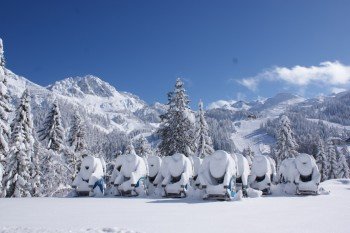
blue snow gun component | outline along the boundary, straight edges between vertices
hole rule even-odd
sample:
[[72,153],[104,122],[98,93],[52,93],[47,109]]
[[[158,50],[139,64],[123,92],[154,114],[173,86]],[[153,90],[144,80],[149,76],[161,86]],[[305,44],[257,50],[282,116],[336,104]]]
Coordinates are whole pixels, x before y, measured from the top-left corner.
[[229,183],[228,190],[229,193],[231,197],[233,197],[237,194],[236,193],[233,189],[232,186],[236,185],[234,183],[236,179],[234,176],[233,176],[230,181]]
[[146,179],[146,177],[141,177],[136,184],[135,187],[139,187],[141,183],[142,180],[144,182]]
[[101,193],[104,193],[104,179],[102,178],[98,180],[97,180],[94,185],[93,188],[94,189],[98,186],[100,189]]

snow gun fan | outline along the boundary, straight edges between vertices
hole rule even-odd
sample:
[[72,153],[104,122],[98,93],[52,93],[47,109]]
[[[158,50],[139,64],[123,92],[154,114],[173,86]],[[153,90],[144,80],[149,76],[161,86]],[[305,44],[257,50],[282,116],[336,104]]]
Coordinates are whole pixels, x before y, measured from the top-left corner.
[[318,188],[320,181],[320,173],[313,157],[307,154],[302,153],[298,155],[295,159],[296,169],[296,176],[294,181],[297,187],[296,191],[297,195],[317,195],[318,193]]
[[267,156],[255,156],[252,163],[251,174],[249,178],[250,187],[254,189],[256,189],[262,191],[264,195],[272,194],[271,193],[271,186],[272,180],[274,176],[274,165],[272,164]]
[[156,178],[160,170],[162,162],[162,160],[159,156],[155,155],[151,155],[147,157],[148,170],[149,174],[148,175],[148,182],[151,186],[152,185],[156,186],[155,181]]
[[104,181],[104,170],[102,161],[98,158],[92,156],[86,155],[83,159],[80,170],[73,182],[72,187],[76,189],[77,196],[103,196],[106,187]]
[[166,161],[167,165],[168,171],[164,178],[162,182],[162,186],[164,189],[163,197],[174,198],[181,198],[187,196],[188,187],[190,184],[190,179],[193,175],[192,165],[190,160],[186,156],[182,154],[177,153],[173,155]]
[[146,164],[143,158],[137,155],[133,152],[124,156],[126,157],[120,162],[122,162],[120,171],[113,184],[117,187],[117,191],[116,195],[125,196],[129,197],[132,196],[137,196],[147,194],[147,190],[145,182],[147,175],[147,171]]
[[113,171],[109,180],[110,181],[110,185],[112,188],[112,194],[119,196],[120,195],[118,190],[117,189],[115,184],[114,183],[114,182],[118,176],[121,170],[121,168],[126,157],[127,156],[123,154],[119,154],[116,158],[114,162],[113,163]]
[[203,199],[206,200],[212,199],[217,200],[230,200],[236,195],[235,188],[235,184],[237,172],[235,160],[226,152],[221,150],[219,150],[210,155],[204,158],[199,175],[199,179],[205,194],[203,195]]

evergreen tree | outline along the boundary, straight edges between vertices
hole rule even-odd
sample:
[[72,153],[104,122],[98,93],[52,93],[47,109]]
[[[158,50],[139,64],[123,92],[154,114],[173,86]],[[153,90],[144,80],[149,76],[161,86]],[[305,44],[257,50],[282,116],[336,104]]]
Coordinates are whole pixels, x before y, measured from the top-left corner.
[[187,156],[192,155],[195,151],[195,147],[194,126],[193,122],[191,118],[192,113],[189,107],[189,101],[188,97],[184,88],[184,83],[179,79],[176,80],[175,88],[173,92],[168,93],[168,97],[167,112],[160,117],[162,121],[160,126],[157,132],[161,139],[159,146],[160,151],[163,156],[170,156],[176,153],[182,153]]
[[247,159],[249,164],[251,165],[254,157],[255,156],[253,151],[252,151],[250,146],[249,146],[243,150],[243,156]]
[[[0,166],[1,168],[2,166],[3,174],[6,166],[6,156],[8,155],[9,149],[9,139],[10,133],[9,118],[9,114],[11,110],[9,102],[9,97],[7,91],[7,83],[6,78],[4,75],[0,74]],[[0,179],[0,192],[1,194],[2,187],[1,176]]]
[[2,196],[11,197],[30,197],[33,190],[32,185],[32,179],[31,175],[33,167],[32,158],[34,149],[33,126],[30,104],[30,97],[27,90],[26,90],[21,97],[20,104],[16,110],[16,115],[11,126],[11,146],[9,155],[6,159],[6,164],[5,175],[3,180],[5,184],[3,188]]
[[32,164],[33,164],[31,173],[32,181],[32,185],[33,189],[32,192],[32,196],[36,197],[40,197],[42,195],[42,191],[41,176],[41,171],[39,155],[39,148],[40,146],[38,142],[36,140],[34,143],[34,153],[32,159]]
[[321,181],[324,181],[328,179],[330,171],[330,166],[327,155],[325,151],[324,143],[320,138],[318,141],[316,158],[316,162],[318,167],[321,174]]
[[282,115],[280,118],[279,122],[280,126],[277,137],[277,139],[276,156],[278,169],[283,160],[287,158],[294,158],[297,154],[297,148],[298,146],[294,138],[294,136],[291,128],[291,124],[289,119],[286,115]]
[[64,130],[62,126],[61,116],[57,101],[54,101],[52,108],[45,121],[42,129],[38,132],[39,134],[40,140],[47,140],[47,148],[53,150],[57,152],[63,149],[64,135]]
[[203,103],[201,100],[198,104],[199,108],[197,116],[197,128],[196,133],[197,131],[196,143],[197,149],[196,153],[200,158],[204,158],[204,157],[213,153],[214,152],[213,145],[212,141],[209,135],[209,130],[204,114]]
[[40,146],[39,152],[39,156],[42,161],[41,164],[41,170],[42,172],[41,181],[43,189],[43,195],[51,197],[52,196],[65,196],[70,190],[70,185],[72,181],[72,177],[68,175],[69,171],[63,156],[61,154],[49,149]]
[[74,152],[81,152],[85,150],[86,148],[85,136],[85,132],[81,117],[80,116],[78,112],[77,111],[73,117],[72,126],[70,131],[69,146],[71,146],[72,147]]
[[142,157],[148,158],[147,157],[152,154],[151,146],[149,144],[146,138],[142,135],[141,136],[138,140],[137,139],[135,150],[136,154]]
[[[0,69],[2,68],[3,71],[5,67],[5,59],[3,46],[3,42],[1,38],[0,39]],[[2,73],[0,70],[0,74]]]
[[349,152],[348,153],[347,147],[344,146],[339,152],[338,161],[338,178],[344,178],[349,179],[350,177],[350,172],[349,167],[346,160],[346,156],[348,156]]
[[329,179],[337,179],[338,177],[338,162],[337,153],[334,145],[332,141],[330,140],[329,139],[328,145],[327,152],[330,165]]
[[73,117],[72,125],[68,142],[71,149],[65,153],[67,157],[67,162],[71,172],[71,176],[73,180],[74,179],[79,170],[82,158],[81,159],[82,153],[86,150],[85,133],[84,126],[83,126],[81,118],[78,112],[77,111]]

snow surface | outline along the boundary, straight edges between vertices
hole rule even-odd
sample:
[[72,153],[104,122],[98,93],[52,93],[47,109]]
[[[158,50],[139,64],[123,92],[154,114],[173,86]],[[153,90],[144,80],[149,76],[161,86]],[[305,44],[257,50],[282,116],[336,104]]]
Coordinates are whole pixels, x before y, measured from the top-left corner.
[[[198,232],[202,233],[211,232],[230,233],[234,232],[261,233],[285,232],[312,233],[333,232],[342,233],[349,232],[350,207],[350,180],[329,180],[320,185],[331,191],[330,195],[308,196],[292,196],[280,195],[256,198],[248,198],[241,201],[224,202],[204,201],[197,199],[163,199],[141,198],[34,198],[0,199],[0,232],[68,232],[69,228],[73,232],[84,232],[80,230],[91,228],[99,230],[85,232],[105,232],[102,228],[116,227],[131,229],[142,232],[153,233],[193,233]],[[25,228],[38,229],[47,229],[44,231],[24,231]]]

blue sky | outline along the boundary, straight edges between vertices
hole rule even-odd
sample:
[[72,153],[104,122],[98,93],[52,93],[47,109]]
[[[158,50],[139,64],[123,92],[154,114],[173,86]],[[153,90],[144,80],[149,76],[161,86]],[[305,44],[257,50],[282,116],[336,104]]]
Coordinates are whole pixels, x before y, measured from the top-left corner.
[[200,98],[207,104],[218,99],[254,99],[260,96],[267,97],[286,91],[311,96],[349,88],[350,79],[350,1],[279,1],[198,1],[192,0],[126,1],[34,1],[0,0],[0,36],[4,41],[8,68],[41,85],[47,85],[66,77],[93,74],[112,84],[119,90],[131,92],[150,103],[157,101],[166,102],[166,93],[173,88],[176,77],[184,77],[194,107]]

